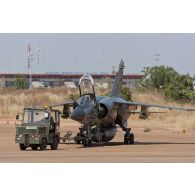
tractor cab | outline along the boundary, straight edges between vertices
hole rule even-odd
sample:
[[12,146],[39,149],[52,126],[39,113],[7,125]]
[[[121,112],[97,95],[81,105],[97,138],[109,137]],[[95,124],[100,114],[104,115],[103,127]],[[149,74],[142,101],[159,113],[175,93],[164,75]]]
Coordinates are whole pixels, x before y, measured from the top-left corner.
[[22,124],[25,126],[37,125],[42,126],[52,126],[49,128],[57,130],[59,129],[59,114],[57,110],[45,109],[32,109],[26,108],[28,109],[24,109]]
[[17,114],[16,118],[18,121],[21,117],[21,123],[20,124],[16,124],[16,131],[15,142],[19,144],[21,150],[25,150],[28,146],[32,148],[32,150],[36,150],[39,146],[42,151],[46,149],[47,145],[51,145],[50,146],[52,150],[56,150],[57,149],[60,137],[60,133],[59,129],[60,125],[60,112],[59,110],[55,110],[48,108],[25,108],[23,111],[22,117],[18,116]]

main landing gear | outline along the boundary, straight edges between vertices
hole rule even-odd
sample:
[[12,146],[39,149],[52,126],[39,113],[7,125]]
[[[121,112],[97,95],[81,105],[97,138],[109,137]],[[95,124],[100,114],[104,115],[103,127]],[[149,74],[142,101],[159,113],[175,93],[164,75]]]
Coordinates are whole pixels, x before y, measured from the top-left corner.
[[133,133],[129,133],[131,132],[131,128],[124,128],[126,129],[122,129],[127,133],[125,133],[124,138],[124,144],[127,144],[125,145],[130,144],[134,144],[134,134]]
[[[86,127],[84,128],[79,128],[80,132],[79,134],[78,132],[75,138],[75,142],[78,144],[81,144],[82,143],[84,147],[92,147],[92,142],[90,134],[90,129]],[[84,133],[85,132],[87,133]]]

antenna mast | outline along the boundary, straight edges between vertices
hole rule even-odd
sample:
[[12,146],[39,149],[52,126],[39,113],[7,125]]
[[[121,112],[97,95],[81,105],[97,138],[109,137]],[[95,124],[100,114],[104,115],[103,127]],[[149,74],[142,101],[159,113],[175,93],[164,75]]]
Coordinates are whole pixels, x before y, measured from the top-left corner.
[[37,50],[37,63],[39,66],[40,60],[40,45],[38,45]]
[[33,55],[32,50],[30,44],[28,44],[27,49],[27,62],[28,64],[27,63],[28,67],[29,83],[29,89],[33,88],[32,87],[32,81],[31,66],[31,62],[33,59]]

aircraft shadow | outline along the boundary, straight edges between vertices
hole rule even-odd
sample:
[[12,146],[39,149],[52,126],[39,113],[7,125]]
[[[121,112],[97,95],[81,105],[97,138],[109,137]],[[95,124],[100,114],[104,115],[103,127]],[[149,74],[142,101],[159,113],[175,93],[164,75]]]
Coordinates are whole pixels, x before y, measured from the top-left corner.
[[[136,142],[132,145],[164,145],[168,144],[175,145],[190,145],[195,144],[195,142],[181,142],[183,143],[175,142],[137,142],[139,141]],[[110,146],[119,146],[124,145],[124,142],[108,142],[106,143],[100,143],[102,144],[94,143],[93,142],[92,147],[102,147],[107,146],[105,147]],[[64,142],[66,143],[62,143],[60,144],[69,145],[78,145],[78,148],[84,148],[82,144],[78,144],[71,142]],[[130,144],[129,146],[131,146]]]
[[[191,143],[187,142],[188,143],[184,142],[186,143],[182,142],[183,143],[174,142],[136,142],[132,145],[164,145],[168,144],[177,145],[186,145],[186,144],[190,145],[195,144],[195,142]],[[99,144],[97,143],[93,143],[92,147],[102,147],[106,146],[104,147],[111,146],[120,146],[125,144],[122,142],[109,142],[107,143],[103,143]],[[82,144],[79,148],[83,148]],[[131,146],[130,144],[129,146]]]

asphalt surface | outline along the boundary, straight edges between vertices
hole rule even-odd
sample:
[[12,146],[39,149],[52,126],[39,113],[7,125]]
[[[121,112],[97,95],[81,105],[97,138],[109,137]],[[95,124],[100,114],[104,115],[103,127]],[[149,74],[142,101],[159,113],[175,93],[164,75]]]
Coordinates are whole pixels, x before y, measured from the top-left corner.
[[[0,126],[0,162],[7,162],[11,163],[22,162],[29,163],[27,162],[52,163],[63,163],[67,162],[72,163],[88,163],[95,162],[93,163],[106,162],[110,163],[121,162],[195,162],[195,131],[183,132],[176,126],[172,126],[164,124],[159,124],[159,122],[145,121],[146,122],[138,121],[131,121],[131,125],[135,138],[135,145],[123,145],[123,138],[124,132],[119,128],[116,136],[111,142],[99,145],[94,143],[92,148],[85,148],[81,145],[76,145],[73,141],[60,144],[57,151],[51,151],[49,145],[45,151],[32,151],[30,148],[25,151],[20,151],[19,146],[15,142],[15,126],[13,121],[9,122],[1,121]],[[79,126],[79,124],[70,120],[63,120],[61,127],[61,135],[62,135],[69,130],[73,131],[73,135],[75,135]],[[150,128],[151,132],[144,132],[145,127]]]

